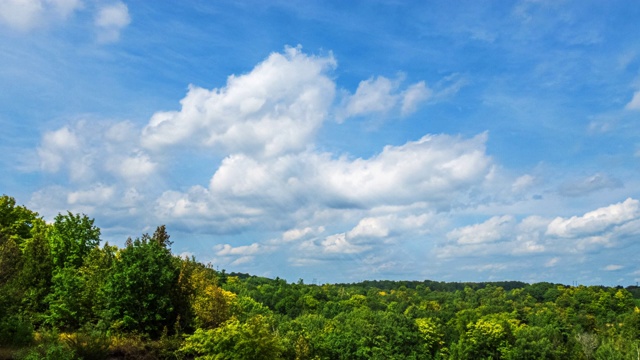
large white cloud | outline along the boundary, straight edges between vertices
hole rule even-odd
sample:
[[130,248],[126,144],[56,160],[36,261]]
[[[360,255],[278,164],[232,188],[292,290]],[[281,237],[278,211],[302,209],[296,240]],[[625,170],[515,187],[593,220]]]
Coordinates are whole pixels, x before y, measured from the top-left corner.
[[182,109],[178,111],[156,113],[143,131],[142,144],[150,149],[158,150],[171,145],[197,145],[216,148],[223,153],[239,153],[254,156],[277,156],[293,151],[300,151],[310,145],[314,134],[325,119],[335,92],[335,85],[327,73],[337,64],[331,55],[323,57],[304,55],[299,48],[287,48],[284,53],[274,53],[246,75],[230,76],[225,87],[211,90],[191,86],[188,95],[181,101]]
[[444,135],[427,135],[417,141],[412,141],[400,146],[386,146],[381,153],[369,159],[358,159],[352,160],[344,158],[320,163],[318,167],[325,190],[341,203],[367,207],[381,205],[409,204],[420,201],[437,202],[454,199],[458,191],[465,191],[469,186],[481,183],[490,170],[491,160],[485,152],[486,133],[469,139]]
[[276,158],[259,160],[242,154],[232,155],[224,159],[212,178],[208,189],[200,189],[197,196],[173,192],[165,193],[159,204],[168,218],[188,218],[193,216],[226,217],[245,218],[245,225],[255,225],[255,221],[263,221],[267,224],[275,224],[267,219],[279,216],[286,217],[304,208],[353,209],[369,209],[379,206],[405,206],[417,203],[424,203],[433,208],[449,204],[466,194],[471,187],[482,183],[490,170],[491,160],[484,151],[486,133],[470,139],[440,135],[432,135],[398,146],[387,146],[379,154],[367,159],[332,158],[330,154],[306,151],[298,154],[290,154]]
[[585,236],[598,235],[614,227],[622,225],[632,220],[637,219],[640,215],[640,201],[629,198],[623,202],[600,208],[586,213],[582,216],[574,216],[570,218],[557,217],[549,224],[546,232],[548,235],[566,238],[585,237]]

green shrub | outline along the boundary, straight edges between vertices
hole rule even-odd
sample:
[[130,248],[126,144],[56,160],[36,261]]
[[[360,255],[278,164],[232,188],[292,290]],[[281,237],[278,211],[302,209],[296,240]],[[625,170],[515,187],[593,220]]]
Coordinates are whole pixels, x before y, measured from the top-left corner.
[[59,335],[55,332],[43,334],[37,346],[28,349],[18,354],[17,358],[20,360],[72,360],[76,359],[75,353],[67,346],[59,340]]
[[7,346],[25,346],[31,344],[33,341],[33,327],[31,323],[19,316],[10,316],[10,317],[0,320],[0,345]]

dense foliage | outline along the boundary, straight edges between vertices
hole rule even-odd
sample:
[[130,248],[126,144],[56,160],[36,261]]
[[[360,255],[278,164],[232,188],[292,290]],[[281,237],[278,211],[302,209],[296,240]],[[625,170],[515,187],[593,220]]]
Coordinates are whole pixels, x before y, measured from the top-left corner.
[[0,202],[0,356],[28,359],[105,359],[109,358],[172,359],[640,359],[640,313],[637,287],[624,288],[569,286],[547,283],[527,284],[519,282],[481,283],[447,283],[431,281],[367,281],[355,284],[306,285],[300,279],[297,283],[214,270],[213,266],[174,256],[166,229],[161,225],[153,234],[127,240],[124,249],[100,243],[100,231],[86,215],[68,213],[59,215],[48,225],[37,213],[16,204],[14,198],[3,196]]

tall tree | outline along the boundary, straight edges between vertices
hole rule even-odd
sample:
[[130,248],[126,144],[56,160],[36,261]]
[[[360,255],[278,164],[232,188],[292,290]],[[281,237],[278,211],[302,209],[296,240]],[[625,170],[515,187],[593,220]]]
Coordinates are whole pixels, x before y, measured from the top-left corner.
[[22,270],[20,274],[20,284],[24,291],[22,300],[25,311],[31,314],[35,317],[39,317],[46,309],[48,305],[45,299],[51,290],[51,286],[53,269],[53,262],[51,256],[50,245],[46,237],[49,227],[43,220],[39,220],[35,224],[32,230],[33,236],[24,243],[23,250],[23,259]]
[[58,214],[55,218],[49,236],[51,251],[53,262],[56,268],[70,267],[79,268],[83,263],[83,259],[91,250],[99,245],[100,239],[100,229],[94,225],[94,220],[83,214],[74,214],[68,211],[66,215]]
[[109,312],[114,328],[126,331],[135,331],[155,337],[160,336],[165,328],[171,332],[177,318],[172,298],[172,288],[178,284],[180,270],[175,262],[169,249],[166,245],[168,237],[163,231],[157,232],[162,237],[151,237],[147,234],[133,241],[128,241],[128,246],[120,251],[110,277],[107,281],[106,292]]

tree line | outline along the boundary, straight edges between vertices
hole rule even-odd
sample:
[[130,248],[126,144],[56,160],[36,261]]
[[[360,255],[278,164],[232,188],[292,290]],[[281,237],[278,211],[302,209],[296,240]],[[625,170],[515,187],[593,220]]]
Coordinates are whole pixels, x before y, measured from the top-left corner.
[[35,212],[17,204],[12,197],[4,195],[0,199],[0,358],[31,359],[417,359],[640,359],[640,292],[637,287],[571,286],[548,283],[530,284],[512,281],[487,283],[449,283],[433,281],[366,281],[350,284],[307,284],[214,270],[213,265],[172,255],[170,237],[164,226],[159,226],[154,233],[127,240],[122,248],[101,242],[99,229],[86,214],[60,213],[48,224]]

